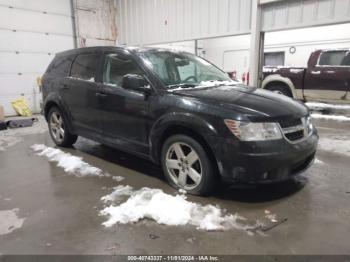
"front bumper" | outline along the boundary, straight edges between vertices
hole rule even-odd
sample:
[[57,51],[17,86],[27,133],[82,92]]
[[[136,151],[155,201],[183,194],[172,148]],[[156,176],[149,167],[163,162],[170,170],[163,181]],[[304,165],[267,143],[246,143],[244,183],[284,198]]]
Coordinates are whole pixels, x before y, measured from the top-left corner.
[[223,138],[215,143],[215,154],[217,158],[218,167],[223,181],[229,183],[247,183],[251,184],[279,182],[290,178],[306,170],[313,162],[317,148],[318,136],[316,129],[313,129],[307,138],[297,143],[291,143],[284,139],[273,141],[249,142],[244,142],[229,138]]

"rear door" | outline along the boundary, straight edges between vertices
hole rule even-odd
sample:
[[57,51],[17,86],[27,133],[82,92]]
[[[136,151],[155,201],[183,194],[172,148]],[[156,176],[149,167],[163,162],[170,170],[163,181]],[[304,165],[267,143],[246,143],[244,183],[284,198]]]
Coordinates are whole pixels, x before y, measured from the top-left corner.
[[66,78],[62,86],[61,91],[65,106],[68,108],[67,112],[71,117],[72,123],[76,129],[83,131],[102,132],[100,115],[99,114],[99,101],[96,95],[98,91],[98,85],[96,82],[98,68],[100,64],[101,54],[99,53],[92,53],[90,54],[79,54],[74,60],[71,68],[69,77]]
[[335,101],[335,102],[347,99],[347,92],[349,91],[350,75],[350,68],[348,65],[344,65],[344,58],[348,56],[348,51],[344,50],[333,50],[331,51],[323,51],[320,55],[319,60],[316,66],[307,69],[305,77],[304,88],[304,94],[306,98],[310,100],[331,101]]
[[133,151],[148,153],[149,115],[149,105],[152,95],[147,95],[141,92],[126,89],[122,87],[122,80],[124,75],[133,74],[144,76],[144,71],[140,68],[131,55],[120,52],[121,53],[108,53],[104,55],[103,64],[103,77],[100,92],[101,109],[103,113],[103,133],[106,139],[110,140],[113,144],[119,144]]

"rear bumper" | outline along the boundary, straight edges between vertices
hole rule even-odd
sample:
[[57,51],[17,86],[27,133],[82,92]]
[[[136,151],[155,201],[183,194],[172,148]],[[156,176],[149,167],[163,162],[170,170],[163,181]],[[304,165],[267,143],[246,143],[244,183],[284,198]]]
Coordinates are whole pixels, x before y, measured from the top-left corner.
[[218,143],[215,144],[218,167],[223,181],[229,183],[246,183],[251,184],[280,182],[288,179],[304,171],[313,163],[317,147],[318,137],[317,131],[314,129],[310,135],[304,140],[298,143],[293,144],[284,139],[276,141],[260,142],[243,142],[228,138],[220,140],[221,147]]

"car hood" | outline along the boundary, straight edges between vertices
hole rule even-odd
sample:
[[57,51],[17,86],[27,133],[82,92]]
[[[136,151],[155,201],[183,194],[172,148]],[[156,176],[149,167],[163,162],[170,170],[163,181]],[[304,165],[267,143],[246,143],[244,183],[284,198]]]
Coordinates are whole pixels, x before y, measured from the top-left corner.
[[223,107],[226,109],[233,110],[254,121],[270,119],[269,120],[277,119],[278,120],[292,118],[299,118],[308,114],[308,108],[300,102],[285,96],[262,89],[240,85],[230,86],[232,85],[222,85],[220,86],[212,86],[189,88],[183,88],[172,91],[175,94],[194,98],[213,105]]

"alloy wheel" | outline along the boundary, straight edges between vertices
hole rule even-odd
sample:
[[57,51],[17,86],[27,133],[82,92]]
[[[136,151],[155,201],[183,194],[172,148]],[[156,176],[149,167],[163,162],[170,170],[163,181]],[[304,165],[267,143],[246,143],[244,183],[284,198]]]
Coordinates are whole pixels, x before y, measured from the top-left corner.
[[59,112],[56,111],[52,113],[50,119],[50,129],[53,136],[56,141],[56,142],[61,143],[64,139],[65,130],[64,129],[64,124],[63,119]]
[[188,144],[181,142],[176,142],[171,145],[168,150],[166,154],[166,167],[169,174],[174,183],[180,187],[186,190],[190,190],[195,188],[201,183],[203,173],[202,166],[198,153],[190,146]]

